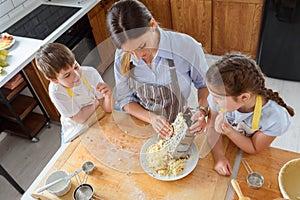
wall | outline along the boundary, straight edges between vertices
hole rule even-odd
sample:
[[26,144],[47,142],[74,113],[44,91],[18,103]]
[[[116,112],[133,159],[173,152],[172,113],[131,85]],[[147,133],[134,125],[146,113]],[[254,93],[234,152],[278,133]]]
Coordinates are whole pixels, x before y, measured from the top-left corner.
[[3,24],[8,22],[24,11],[28,10],[33,3],[36,3],[36,0],[0,0],[0,26],[4,25]]

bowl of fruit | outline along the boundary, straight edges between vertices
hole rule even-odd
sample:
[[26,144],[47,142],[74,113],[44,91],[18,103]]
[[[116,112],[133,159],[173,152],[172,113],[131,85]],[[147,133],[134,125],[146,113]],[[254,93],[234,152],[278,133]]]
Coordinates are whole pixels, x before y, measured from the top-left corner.
[[15,42],[15,40],[13,36],[5,32],[6,33],[2,33],[0,39],[0,50],[2,50],[10,48]]

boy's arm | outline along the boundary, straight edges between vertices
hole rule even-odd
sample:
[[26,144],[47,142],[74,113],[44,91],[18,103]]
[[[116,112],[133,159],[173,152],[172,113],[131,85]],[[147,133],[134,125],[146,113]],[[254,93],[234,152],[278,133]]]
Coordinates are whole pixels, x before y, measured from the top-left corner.
[[101,103],[98,101],[93,102],[95,103],[86,106],[81,109],[77,114],[72,117],[69,118],[76,122],[81,124],[85,123],[94,112],[99,105]]
[[105,95],[107,96],[103,96],[105,97],[97,100],[99,101],[101,106],[105,112],[112,112],[114,108],[114,102],[113,95]]
[[105,112],[112,112],[112,111],[114,108],[114,101],[111,89],[110,88],[106,83],[102,82],[100,83],[98,83],[97,87],[96,85],[96,90],[104,96],[102,97],[104,98],[98,99],[101,106]]

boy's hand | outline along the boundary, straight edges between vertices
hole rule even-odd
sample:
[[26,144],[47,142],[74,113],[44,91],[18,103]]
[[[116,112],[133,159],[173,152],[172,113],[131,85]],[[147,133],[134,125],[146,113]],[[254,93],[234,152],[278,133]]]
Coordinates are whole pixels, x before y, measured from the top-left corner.
[[96,85],[96,90],[100,93],[105,97],[106,96],[111,96],[112,94],[112,92],[109,86],[105,83],[98,83],[97,87]]

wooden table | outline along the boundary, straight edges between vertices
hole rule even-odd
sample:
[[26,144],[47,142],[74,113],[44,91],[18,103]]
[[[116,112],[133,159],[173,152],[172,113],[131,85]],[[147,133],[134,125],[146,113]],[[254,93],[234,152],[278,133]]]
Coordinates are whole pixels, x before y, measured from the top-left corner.
[[[126,144],[131,140],[129,136],[124,136],[124,134],[118,127],[114,121],[111,114],[107,114],[106,116],[93,126],[80,137],[73,141],[66,149],[56,161],[52,168],[44,176],[40,183],[32,194],[33,197],[39,199],[50,199],[54,200],[67,199],[72,199],[72,195],[75,188],[78,184],[75,178],[71,178],[72,188],[65,196],[57,197],[45,191],[39,194],[35,192],[38,188],[44,185],[46,179],[50,173],[56,170],[64,169],[70,173],[80,168],[85,161],[90,160],[94,162],[96,167],[94,171],[89,175],[87,182],[93,186],[96,195],[104,199],[173,199],[193,199],[197,200],[202,199],[208,200],[212,199],[219,200],[225,198],[230,181],[230,177],[219,176],[213,169],[214,162],[211,153],[204,158],[200,158],[196,167],[189,175],[182,179],[175,181],[161,181],[153,178],[145,173],[128,173],[119,171],[108,166],[91,153],[91,147],[87,147],[82,137],[92,136],[104,130],[106,136],[113,136],[120,135],[125,138],[122,148],[126,148]],[[284,163],[292,158],[299,157],[299,154],[289,152],[272,148],[270,148],[257,155],[251,155],[244,154],[243,156],[249,163],[254,171],[258,171],[265,176],[265,184],[261,189],[255,190],[248,187],[245,181],[246,172],[242,165],[240,165],[237,179],[244,193],[254,199],[269,199],[281,197],[277,179],[279,170]],[[235,160],[238,150],[236,146],[225,138],[224,147],[226,155],[233,167]],[[229,197],[237,199],[236,195]],[[136,139],[131,139],[137,143]]]
[[[278,180],[278,175],[281,168],[288,161],[296,158],[300,158],[300,154],[298,153],[292,152],[270,147],[270,148],[266,149],[258,154],[254,155],[250,155],[243,152],[243,157],[249,164],[252,170],[259,173],[264,176],[264,183],[262,187],[258,189],[251,188],[247,184],[246,178],[247,176],[247,172],[245,168],[241,163],[238,173],[237,180],[239,183],[242,191],[244,195],[249,197],[253,200],[261,200],[263,199],[270,200],[278,198],[282,198],[279,187]],[[234,199],[239,199],[235,193]]]
[[[89,160],[94,161],[96,168],[89,176],[87,182],[93,186],[96,194],[104,199],[131,199],[191,199],[224,199],[230,178],[228,177],[219,176],[213,169],[213,160],[211,155],[206,156],[204,159],[200,159],[195,169],[189,175],[182,179],[175,181],[161,181],[153,178],[145,173],[127,173],[116,170],[108,166],[95,157],[85,145],[82,138],[78,138],[69,145],[50,170],[45,174],[43,179],[37,187],[36,190],[44,184],[46,179],[50,173],[56,170],[63,169],[69,172],[79,169],[84,161]],[[114,121],[111,114],[107,114],[99,123],[89,128],[81,137],[95,134],[101,130],[107,135],[123,134]],[[76,186],[78,185],[75,178],[71,178],[72,188],[67,194],[61,197],[57,197],[45,191],[39,194],[33,191],[32,196],[39,199],[72,199],[72,194]],[[227,142],[225,146],[226,151],[231,163],[233,164],[237,149],[232,143]],[[128,136],[126,141],[129,142]],[[125,149],[126,144],[123,144]]]

